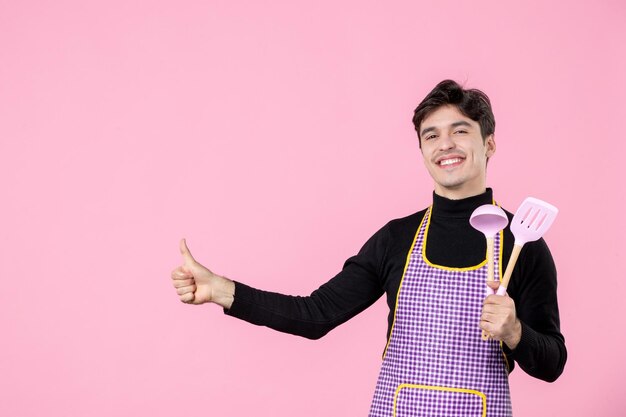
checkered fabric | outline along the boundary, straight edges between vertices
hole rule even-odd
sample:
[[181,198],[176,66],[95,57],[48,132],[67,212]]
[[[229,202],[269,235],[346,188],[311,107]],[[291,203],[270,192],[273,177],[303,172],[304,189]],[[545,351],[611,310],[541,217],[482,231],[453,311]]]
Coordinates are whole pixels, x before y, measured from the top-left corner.
[[[492,416],[503,417],[512,415],[506,365],[499,341],[482,341],[479,324],[485,293],[487,264],[478,269],[455,271],[429,265],[423,258],[422,253],[425,232],[431,212],[431,207],[425,214],[403,278],[398,296],[394,324],[382,365],[370,411],[370,417],[435,417],[471,417]],[[500,238],[498,234],[495,239],[494,258],[496,275],[500,273],[499,264],[499,252]]]

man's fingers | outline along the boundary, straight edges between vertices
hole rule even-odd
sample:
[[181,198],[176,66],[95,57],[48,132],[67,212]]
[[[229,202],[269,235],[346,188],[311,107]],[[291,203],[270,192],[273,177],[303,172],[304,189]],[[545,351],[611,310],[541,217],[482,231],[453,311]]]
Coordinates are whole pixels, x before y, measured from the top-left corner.
[[173,285],[175,288],[179,288],[192,285],[195,285],[195,280],[193,279],[176,279],[174,280],[173,281]]
[[176,290],[178,295],[183,295],[188,293],[192,293],[193,294],[196,290],[196,288],[195,283],[194,285],[190,285],[182,287],[177,288]]
[[494,294],[487,296],[485,300],[485,304],[501,304],[504,302],[504,298],[505,297]]
[[496,280],[492,280],[494,281],[487,281],[487,286],[494,290],[496,290],[499,288],[500,284],[500,282]]
[[486,302],[485,302],[484,306],[483,304],[482,314],[489,313],[493,314],[497,313],[499,309],[499,305],[494,303]]
[[172,279],[177,280],[183,280],[191,278],[193,278],[193,275],[188,271],[181,266],[179,266],[172,271],[171,275]]
[[498,325],[495,321],[493,316],[488,315],[488,316],[483,315],[481,318],[479,325],[480,328],[485,331],[492,337],[497,333]]
[[509,302],[508,297],[509,296],[502,296],[494,294],[486,297],[484,301],[484,306],[489,305],[505,305]]
[[491,326],[492,328],[491,323],[481,320],[481,322],[479,324],[479,328],[484,331],[490,334]]
[[185,303],[189,303],[193,302],[194,298],[194,294],[193,292],[189,292],[179,296],[180,301],[184,302]]
[[489,312],[483,312],[483,314],[481,316],[481,322],[490,323],[495,323],[497,320],[497,315]]
[[193,257],[186,244],[186,240],[185,239],[181,239],[180,244],[180,251],[185,261],[185,263],[189,262],[190,263],[195,263],[195,259]]

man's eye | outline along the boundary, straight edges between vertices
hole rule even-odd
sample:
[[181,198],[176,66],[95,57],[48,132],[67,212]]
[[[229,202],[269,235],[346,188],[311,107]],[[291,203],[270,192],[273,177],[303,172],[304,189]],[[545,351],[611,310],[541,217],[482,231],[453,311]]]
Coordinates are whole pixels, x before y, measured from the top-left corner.
[[426,136],[426,138],[424,139],[428,140],[432,139],[436,137],[436,135],[432,134],[434,135],[430,135]]
[[458,130],[453,133],[457,134],[467,134],[467,131],[465,130]]

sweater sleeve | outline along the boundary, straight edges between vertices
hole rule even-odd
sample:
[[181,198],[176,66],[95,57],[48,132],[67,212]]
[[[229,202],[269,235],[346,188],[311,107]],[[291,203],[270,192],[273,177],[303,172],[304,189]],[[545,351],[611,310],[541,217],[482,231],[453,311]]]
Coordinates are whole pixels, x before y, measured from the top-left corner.
[[520,257],[520,262],[516,265],[517,275],[515,279],[516,284],[510,293],[516,302],[517,315],[522,325],[522,333],[520,342],[513,352],[505,348],[505,353],[514,359],[525,372],[532,376],[548,382],[553,382],[560,376],[563,371],[567,357],[567,352],[563,336],[560,330],[560,323],[557,296],[557,275],[553,259],[544,240],[540,240],[525,246]]
[[334,277],[307,296],[293,296],[260,290],[236,281],[234,302],[229,310],[224,310],[225,314],[241,319],[256,325],[266,326],[275,330],[300,336],[311,339],[319,339],[333,329],[361,312],[374,303],[384,292],[381,282],[381,266],[386,255],[389,231],[387,225],[371,237],[356,255],[346,260],[341,271]]

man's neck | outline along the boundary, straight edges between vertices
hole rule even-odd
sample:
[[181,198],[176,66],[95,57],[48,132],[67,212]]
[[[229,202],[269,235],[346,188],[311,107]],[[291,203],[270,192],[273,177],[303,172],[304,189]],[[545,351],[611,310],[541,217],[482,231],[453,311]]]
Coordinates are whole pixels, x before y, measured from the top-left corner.
[[486,188],[484,185],[482,188],[466,190],[460,190],[448,189],[435,185],[435,192],[438,196],[446,198],[452,200],[459,200],[483,194],[486,192]]

